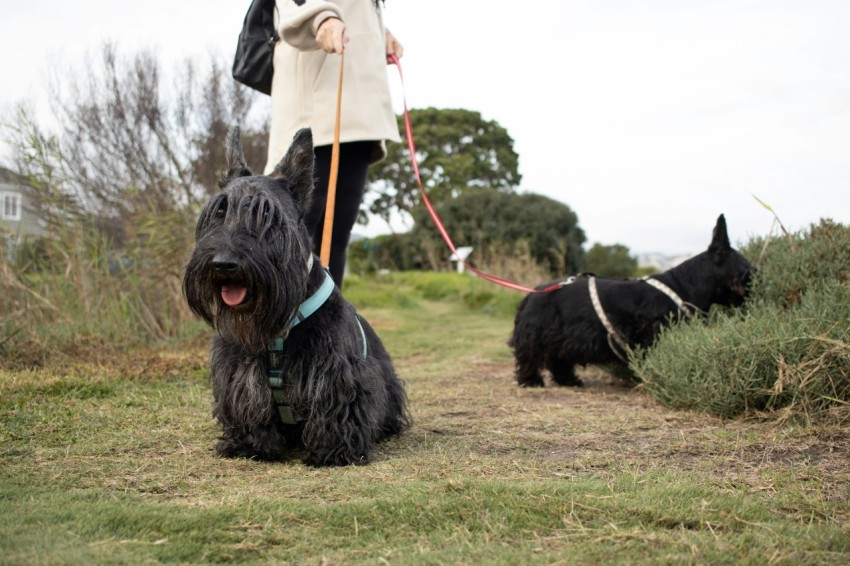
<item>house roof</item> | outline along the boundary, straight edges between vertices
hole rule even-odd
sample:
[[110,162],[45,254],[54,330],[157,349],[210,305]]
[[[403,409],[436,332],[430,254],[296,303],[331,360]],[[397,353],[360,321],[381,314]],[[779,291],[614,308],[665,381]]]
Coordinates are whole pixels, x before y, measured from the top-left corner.
[[24,186],[29,186],[28,179],[24,176],[11,170],[4,167],[0,166],[0,183],[18,184]]

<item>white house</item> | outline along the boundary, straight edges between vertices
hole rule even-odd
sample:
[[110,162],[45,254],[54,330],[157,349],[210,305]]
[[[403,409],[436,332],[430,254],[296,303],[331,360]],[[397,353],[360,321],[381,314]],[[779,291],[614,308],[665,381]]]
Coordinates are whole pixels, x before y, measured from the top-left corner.
[[47,232],[47,227],[43,218],[39,215],[32,189],[24,177],[8,169],[0,167],[0,239],[5,240],[7,256],[13,257],[17,247],[24,239],[44,236]]

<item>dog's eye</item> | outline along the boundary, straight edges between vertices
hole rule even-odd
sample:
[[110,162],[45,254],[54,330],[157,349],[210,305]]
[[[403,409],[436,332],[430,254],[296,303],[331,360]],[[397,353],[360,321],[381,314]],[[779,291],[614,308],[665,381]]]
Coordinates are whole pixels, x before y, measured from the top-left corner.
[[256,204],[254,213],[256,225],[261,228],[269,226],[275,213],[273,204],[266,198],[261,198]]
[[215,211],[214,215],[216,219],[223,219],[226,217],[227,209],[227,199],[222,199]]

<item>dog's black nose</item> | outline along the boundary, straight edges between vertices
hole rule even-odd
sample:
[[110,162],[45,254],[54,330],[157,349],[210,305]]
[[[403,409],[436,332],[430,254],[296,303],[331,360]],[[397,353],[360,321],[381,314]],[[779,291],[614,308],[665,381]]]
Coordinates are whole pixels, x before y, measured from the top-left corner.
[[230,255],[218,254],[212,259],[212,267],[217,273],[226,275],[235,273],[239,269],[239,264],[236,258]]

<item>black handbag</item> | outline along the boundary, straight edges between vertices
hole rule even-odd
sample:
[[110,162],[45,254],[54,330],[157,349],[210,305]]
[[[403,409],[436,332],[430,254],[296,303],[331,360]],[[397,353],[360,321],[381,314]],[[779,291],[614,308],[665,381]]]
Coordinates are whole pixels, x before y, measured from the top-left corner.
[[232,75],[235,80],[251,88],[270,95],[273,73],[273,56],[275,43],[281,38],[274,27],[274,20],[275,0],[253,0],[246,14],[238,40],[232,71]]

